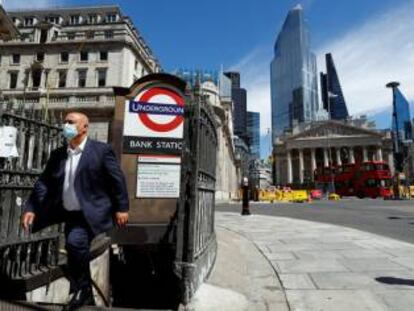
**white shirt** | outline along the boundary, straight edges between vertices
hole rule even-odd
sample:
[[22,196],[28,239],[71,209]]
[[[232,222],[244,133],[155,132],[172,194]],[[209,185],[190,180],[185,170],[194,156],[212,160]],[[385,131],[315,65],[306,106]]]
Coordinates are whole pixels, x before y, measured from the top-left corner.
[[80,211],[81,209],[78,198],[77,198],[74,186],[75,177],[75,173],[78,165],[87,140],[86,136],[80,145],[75,148],[77,149],[72,149],[69,144],[67,151],[68,155],[65,166],[65,175],[63,191],[63,205],[66,210],[71,211]]

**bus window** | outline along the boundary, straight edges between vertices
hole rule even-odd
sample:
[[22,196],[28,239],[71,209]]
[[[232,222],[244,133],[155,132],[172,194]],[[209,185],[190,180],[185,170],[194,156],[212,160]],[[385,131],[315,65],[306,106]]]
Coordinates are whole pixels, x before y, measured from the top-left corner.
[[375,179],[370,179],[366,180],[366,183],[365,183],[367,187],[376,187],[377,185],[377,183]]
[[384,187],[387,188],[391,187],[391,180],[389,179],[383,179],[385,180],[380,180],[380,187]]
[[387,164],[376,164],[376,170],[389,170],[389,168]]

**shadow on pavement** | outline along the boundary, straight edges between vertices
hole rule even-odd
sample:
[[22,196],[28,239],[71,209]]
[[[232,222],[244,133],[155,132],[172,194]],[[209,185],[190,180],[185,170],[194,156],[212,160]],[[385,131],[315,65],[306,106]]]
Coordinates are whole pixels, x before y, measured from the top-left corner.
[[379,277],[375,279],[378,282],[390,285],[401,285],[414,286],[414,280],[397,278],[393,277]]

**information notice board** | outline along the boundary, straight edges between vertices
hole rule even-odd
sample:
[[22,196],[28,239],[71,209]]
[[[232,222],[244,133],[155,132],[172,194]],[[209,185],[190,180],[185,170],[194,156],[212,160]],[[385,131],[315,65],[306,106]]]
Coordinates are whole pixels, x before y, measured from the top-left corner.
[[177,156],[141,155],[139,155],[137,163],[137,177],[136,198],[180,198],[181,167],[181,158]]

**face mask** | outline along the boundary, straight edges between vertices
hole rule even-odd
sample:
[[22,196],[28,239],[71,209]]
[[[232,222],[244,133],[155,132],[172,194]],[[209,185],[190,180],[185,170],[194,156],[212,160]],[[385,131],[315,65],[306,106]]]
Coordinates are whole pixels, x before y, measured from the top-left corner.
[[77,125],[65,123],[63,129],[63,133],[64,137],[65,137],[69,140],[71,140],[78,135],[78,132],[76,126]]

